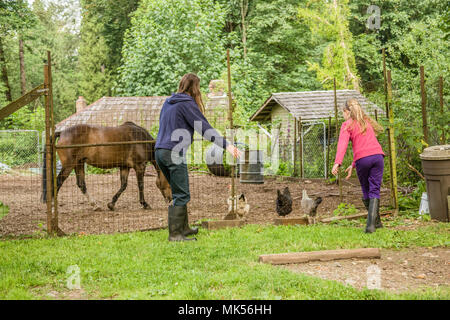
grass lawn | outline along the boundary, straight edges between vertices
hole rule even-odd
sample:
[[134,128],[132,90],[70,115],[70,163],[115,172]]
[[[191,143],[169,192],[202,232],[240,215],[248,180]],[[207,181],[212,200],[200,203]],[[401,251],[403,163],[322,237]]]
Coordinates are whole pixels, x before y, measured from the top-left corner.
[[48,292],[55,292],[63,296],[69,291],[66,287],[68,266],[76,265],[80,268],[81,286],[85,298],[96,299],[335,299],[450,299],[450,289],[411,292],[397,295],[377,290],[358,290],[340,283],[295,273],[278,267],[258,263],[259,254],[346,248],[370,247],[391,248],[450,246],[450,224],[439,223],[404,232],[383,227],[374,234],[365,234],[360,227],[332,225],[296,226],[270,226],[250,225],[240,228],[211,231],[200,229],[197,242],[179,243],[168,243],[167,230],[109,235],[76,235],[68,237],[0,241],[0,299],[49,299]]

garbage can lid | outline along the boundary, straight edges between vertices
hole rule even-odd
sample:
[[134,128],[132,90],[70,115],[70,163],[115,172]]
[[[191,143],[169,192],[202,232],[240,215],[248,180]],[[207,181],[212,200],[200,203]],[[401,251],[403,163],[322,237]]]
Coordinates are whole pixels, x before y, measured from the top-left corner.
[[438,145],[436,146],[428,147],[423,150],[423,153],[420,154],[420,158],[423,160],[450,160],[450,145]]

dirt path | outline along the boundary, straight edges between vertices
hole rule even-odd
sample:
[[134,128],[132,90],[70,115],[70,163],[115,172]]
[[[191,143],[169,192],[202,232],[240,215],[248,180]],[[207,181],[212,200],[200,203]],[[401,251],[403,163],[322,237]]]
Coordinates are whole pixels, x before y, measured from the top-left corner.
[[[143,210],[139,204],[136,177],[133,170],[130,174],[127,188],[117,203],[115,211],[109,211],[106,206],[120,187],[120,179],[118,174],[88,175],[86,181],[88,192],[98,203],[102,210],[94,211],[76,185],[75,176],[71,175],[63,185],[58,196],[58,207],[60,228],[67,233],[110,233],[163,228],[167,226],[167,206],[155,184],[155,173],[153,168],[149,167],[148,175],[145,176],[145,196],[152,210]],[[287,217],[299,217],[303,215],[300,205],[302,192],[305,188],[312,199],[320,195],[324,199],[318,210],[318,218],[329,217],[339,204],[339,190],[337,184],[329,184],[324,180],[296,180],[271,177],[266,177],[264,184],[240,184],[237,179],[237,194],[244,193],[250,205],[250,212],[246,218],[248,223],[264,224],[273,222],[276,217],[275,204],[277,190],[289,186],[293,200],[293,212]],[[28,235],[46,228],[46,206],[40,202],[41,186],[40,175],[24,176],[0,175],[0,201],[8,206],[10,210],[7,216],[0,220],[0,235]],[[191,201],[188,206],[190,223],[205,219],[222,219],[227,213],[227,202],[230,192],[231,179],[204,174],[192,173],[190,179]],[[362,194],[357,181],[353,180],[351,184],[344,184],[344,201],[353,204],[359,209],[363,209],[361,198]],[[389,189],[382,188],[382,205],[389,205]]]
[[[329,280],[335,280],[354,287],[358,289],[369,288],[378,288],[396,293],[407,291],[415,291],[427,288],[450,287],[450,248],[413,248],[415,249],[393,250],[383,249],[381,259],[356,259],[332,261],[288,265],[283,267],[292,271],[306,274]],[[376,277],[378,271],[380,276],[378,281]]]

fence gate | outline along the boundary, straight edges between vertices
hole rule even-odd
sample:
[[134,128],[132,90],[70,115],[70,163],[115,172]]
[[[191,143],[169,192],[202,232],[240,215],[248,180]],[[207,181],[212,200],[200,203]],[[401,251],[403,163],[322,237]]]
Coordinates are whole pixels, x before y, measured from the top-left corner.
[[316,121],[302,121],[301,131],[302,143],[302,158],[303,178],[327,178],[327,143],[326,126],[324,122]]

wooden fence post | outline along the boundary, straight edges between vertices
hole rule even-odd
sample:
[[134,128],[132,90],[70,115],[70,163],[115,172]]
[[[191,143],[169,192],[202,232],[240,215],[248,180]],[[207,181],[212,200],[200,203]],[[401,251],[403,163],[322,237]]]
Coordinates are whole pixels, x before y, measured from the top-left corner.
[[[440,108],[441,118],[444,119],[444,110],[443,91],[443,76],[440,76],[439,79],[439,92]],[[446,144],[446,138],[445,125],[442,129],[441,142],[442,146]]]
[[[394,193],[393,189],[392,180],[393,173],[392,170],[392,159],[391,140],[390,129],[388,126],[387,131],[388,148],[389,170],[389,180],[390,198],[391,204],[394,208],[395,206]],[[382,49],[383,67],[384,88],[385,96],[385,115],[388,120],[389,118],[389,112],[390,104],[389,106],[390,100],[389,102],[388,87],[387,74],[386,63],[385,48]]]
[[429,143],[428,127],[427,120],[427,112],[426,108],[427,100],[425,84],[425,79],[424,66],[420,66],[420,82],[421,88],[422,108],[422,123],[424,140],[428,145]]
[[294,155],[294,169],[293,176],[296,177],[298,176],[298,170],[297,164],[298,160],[297,147],[297,139],[298,135],[297,132],[298,126],[298,122],[297,118],[294,117]]
[[[336,82],[336,78],[334,78],[334,103],[335,114],[336,128],[336,139],[338,139],[339,135],[338,114],[337,97]],[[342,203],[343,199],[342,185],[341,176],[341,171],[339,167],[338,170],[338,177],[337,175],[339,190],[340,203]]]
[[[231,143],[235,144],[234,143],[234,135],[233,112],[232,98],[231,89],[231,77],[230,56],[229,49],[227,49],[227,64],[228,96],[229,104],[228,115],[231,133]],[[231,197],[233,202],[232,209],[230,213],[230,214],[234,214],[235,208],[234,202],[235,200],[235,160],[233,156],[232,160],[233,162],[231,166]]]
[[298,124],[299,143],[299,150],[300,158],[299,156],[300,170],[300,176],[303,180],[304,176],[303,167],[303,144],[302,125],[302,119],[303,118],[299,117]]
[[396,158],[396,153],[394,123],[394,118],[392,106],[392,86],[391,71],[387,69],[387,87],[388,91],[389,111],[388,118],[389,116],[389,131],[390,139],[389,137],[390,145],[390,153],[391,151],[390,159],[391,177],[391,181],[393,200],[393,205],[395,209],[395,214],[398,214],[398,196],[397,181]]
[[45,162],[46,170],[46,196],[47,218],[47,232],[49,235],[53,233],[52,214],[52,196],[53,192],[52,185],[52,162],[51,158],[52,154],[51,141],[50,137],[51,135],[50,105],[49,94],[49,71],[48,64],[44,64],[44,89],[46,89],[45,98],[45,122],[46,142],[45,146],[46,158],[46,164]]
[[327,173],[326,178],[328,179],[330,175],[330,173],[329,175],[331,169],[330,168],[330,152],[331,142],[330,144],[331,138],[331,116],[329,116],[328,123],[328,138],[326,139],[327,147]]

